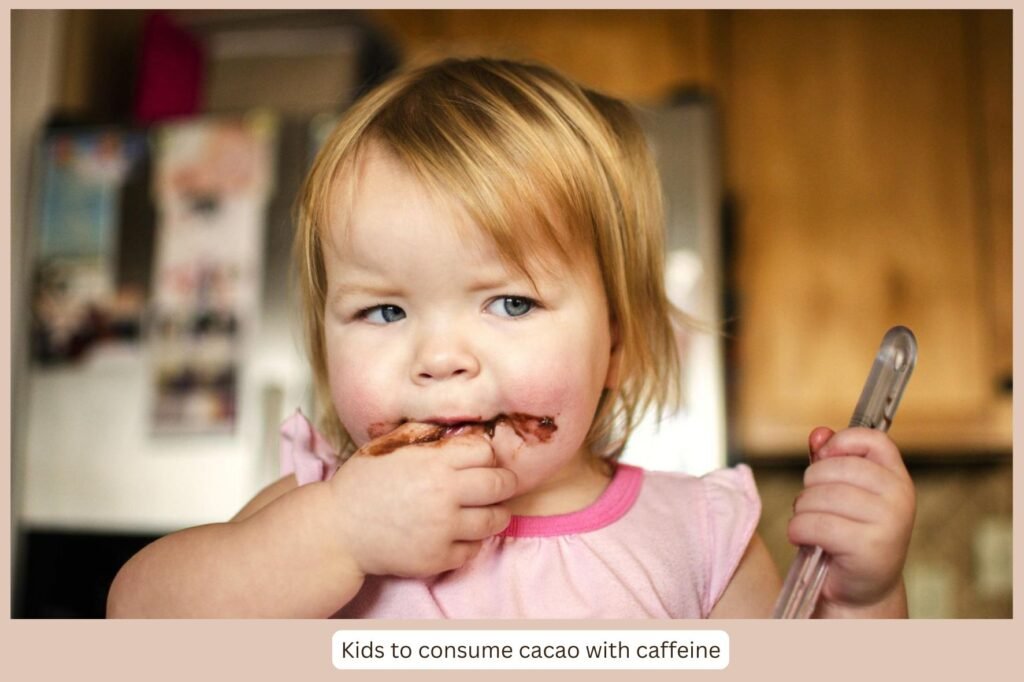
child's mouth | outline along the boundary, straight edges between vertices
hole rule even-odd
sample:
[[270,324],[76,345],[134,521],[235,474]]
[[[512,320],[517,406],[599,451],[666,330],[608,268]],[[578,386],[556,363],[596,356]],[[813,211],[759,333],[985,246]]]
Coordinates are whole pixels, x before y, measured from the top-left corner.
[[[502,414],[488,420],[453,420],[438,418],[433,418],[421,421],[405,419],[385,431],[385,425],[374,425],[368,430],[373,440],[359,449],[362,453],[372,455],[384,455],[407,445],[432,443],[463,434],[478,432],[492,439],[498,424],[507,424],[524,441],[532,444],[547,442],[557,429],[554,418],[546,416],[541,417],[520,413]],[[404,424],[417,423],[424,428],[414,429],[402,429]]]
[[506,424],[515,431],[517,435],[524,440],[538,442],[547,442],[557,429],[553,417],[541,417],[520,413],[514,413],[508,414],[502,413],[489,420],[460,420],[432,419],[424,421],[444,427],[438,439],[446,438],[479,429],[490,438],[493,438],[496,427],[500,424]]

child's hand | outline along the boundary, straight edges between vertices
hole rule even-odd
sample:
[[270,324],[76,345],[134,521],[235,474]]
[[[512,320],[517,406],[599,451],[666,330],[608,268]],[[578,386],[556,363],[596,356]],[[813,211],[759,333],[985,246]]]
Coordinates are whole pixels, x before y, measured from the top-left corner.
[[[387,455],[375,456],[357,453],[340,468],[330,482],[336,509],[338,537],[362,574],[392,575],[422,577],[460,567],[476,554],[483,540],[500,532],[508,525],[511,515],[500,503],[515,494],[517,482],[514,472],[495,466],[496,460],[490,441],[481,434],[465,434],[426,444],[401,447]],[[431,425],[408,423],[399,428],[411,432]]]
[[812,463],[804,474],[804,489],[794,502],[794,515],[788,527],[788,539],[795,544],[821,546],[830,556],[830,564],[817,613],[821,615],[863,615],[892,616],[905,615],[902,575],[915,513],[914,487],[897,448],[884,432],[863,428],[848,428],[837,433],[820,426],[810,434],[809,441]]

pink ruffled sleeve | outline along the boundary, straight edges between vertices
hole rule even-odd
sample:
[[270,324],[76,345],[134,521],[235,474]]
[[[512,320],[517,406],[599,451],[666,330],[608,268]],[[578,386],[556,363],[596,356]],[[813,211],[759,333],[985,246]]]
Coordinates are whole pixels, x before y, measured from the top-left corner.
[[300,411],[296,410],[294,414],[283,422],[280,431],[280,460],[282,476],[293,472],[300,486],[308,483],[327,480],[335,473],[339,466],[337,455],[326,440]]
[[710,561],[708,567],[706,602],[703,606],[705,614],[709,613],[722,596],[755,532],[761,511],[761,503],[750,467],[741,464],[735,467],[717,470],[701,478],[706,501]]

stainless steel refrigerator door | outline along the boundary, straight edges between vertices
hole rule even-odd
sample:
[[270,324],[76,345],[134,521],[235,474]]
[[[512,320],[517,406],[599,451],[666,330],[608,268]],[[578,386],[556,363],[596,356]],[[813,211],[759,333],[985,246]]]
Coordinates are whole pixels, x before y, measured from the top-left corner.
[[[670,300],[701,323],[716,329],[721,319],[722,282],[719,245],[721,190],[718,140],[714,105],[708,100],[697,96],[694,101],[667,107],[637,111],[656,159],[663,186],[666,214],[666,285]],[[648,416],[637,428],[623,454],[622,461],[657,470],[679,471],[700,475],[726,465],[726,433],[722,336],[712,331],[691,330],[686,334],[683,361],[684,408],[658,423]]]

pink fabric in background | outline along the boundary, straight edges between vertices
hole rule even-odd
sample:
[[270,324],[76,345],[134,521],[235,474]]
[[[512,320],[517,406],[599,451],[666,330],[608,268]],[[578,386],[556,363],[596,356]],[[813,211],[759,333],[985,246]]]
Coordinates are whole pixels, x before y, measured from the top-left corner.
[[[479,554],[463,568],[422,580],[370,575],[359,594],[335,615],[344,618],[706,618],[726,588],[756,528],[761,506],[750,468],[743,465],[696,477],[680,473],[653,472],[620,463],[610,484],[596,501],[582,511],[554,516],[515,516],[506,531],[485,541]],[[338,469],[322,435],[298,412],[282,425],[282,473],[295,473],[299,485],[330,478]]]
[[145,124],[171,118],[194,115],[200,112],[205,61],[202,45],[196,38],[177,25],[166,12],[155,11],[148,14],[145,21],[139,55],[139,66],[134,111],[135,118],[138,123]]

